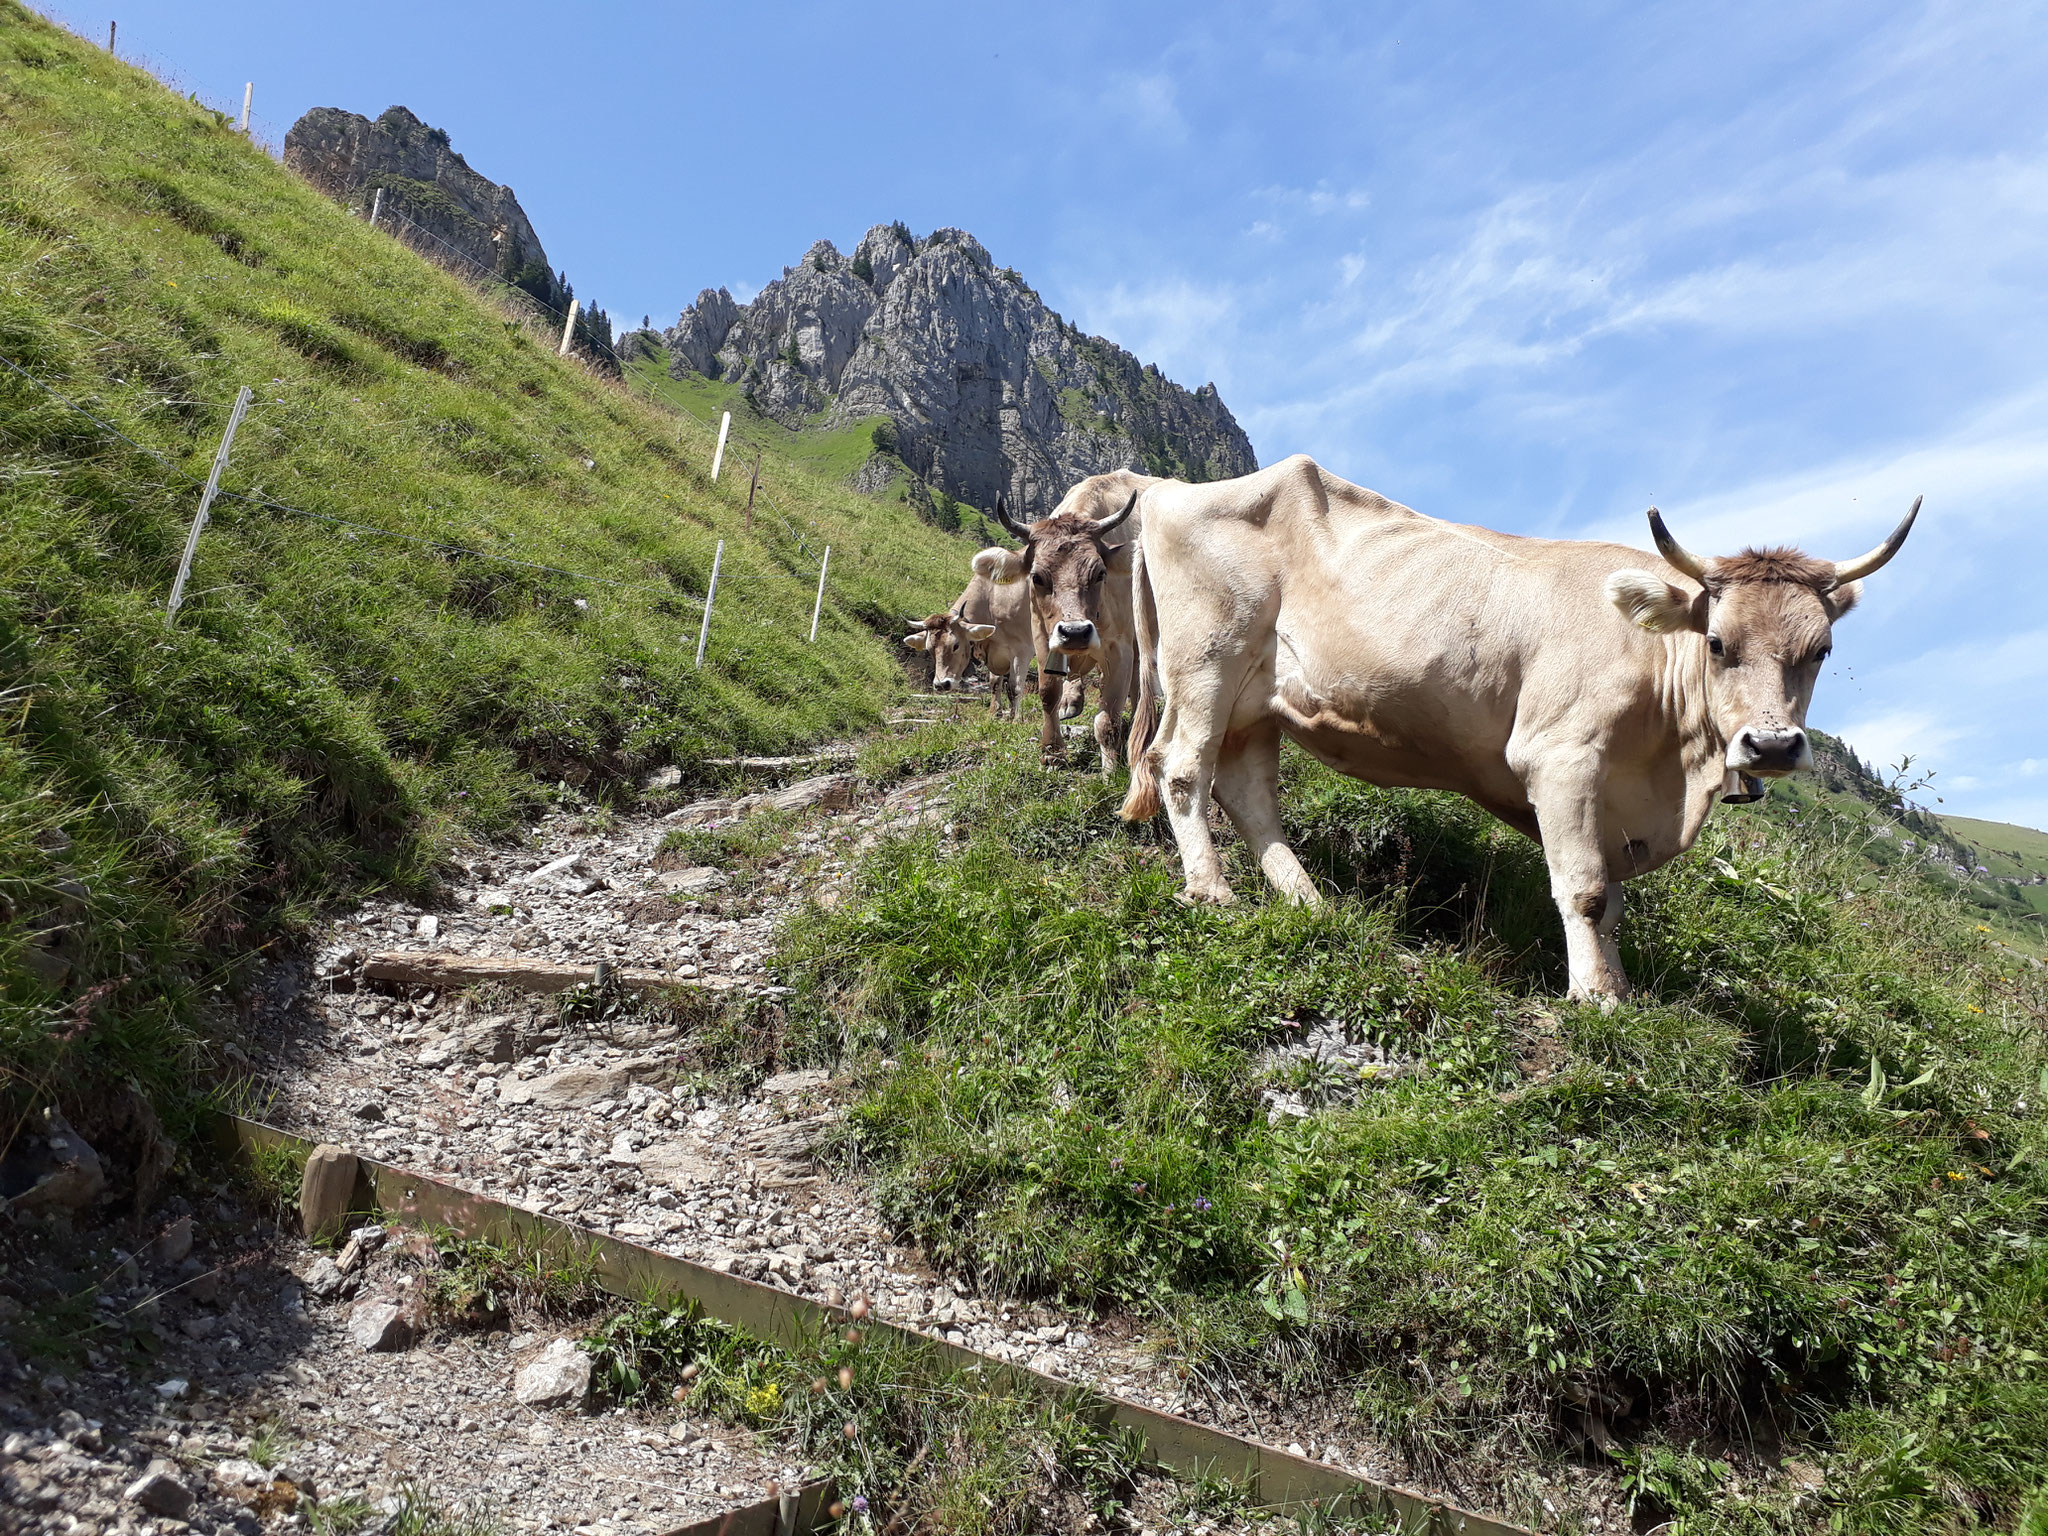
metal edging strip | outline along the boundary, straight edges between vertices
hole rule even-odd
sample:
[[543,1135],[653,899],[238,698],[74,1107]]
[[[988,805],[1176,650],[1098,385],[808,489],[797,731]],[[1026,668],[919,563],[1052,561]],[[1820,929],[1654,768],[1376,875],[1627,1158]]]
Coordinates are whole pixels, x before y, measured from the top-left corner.
[[[1399,1518],[1404,1531],[1420,1536],[1533,1536],[1532,1532],[1405,1488],[1364,1479],[1334,1467],[959,1346],[871,1315],[860,1326],[924,1349],[955,1369],[981,1372],[1038,1396],[1075,1403],[1083,1417],[1136,1432],[1144,1442],[1147,1463],[1167,1472],[1223,1478],[1246,1487],[1258,1505],[1279,1509],[1313,1503],[1341,1513]],[[707,1314],[784,1347],[798,1346],[822,1331],[854,1321],[847,1311],[458,1188],[445,1181],[359,1155],[354,1208],[480,1237],[517,1233],[528,1238],[558,1236],[587,1247],[596,1257],[600,1285],[621,1298],[676,1297],[692,1300]],[[797,1513],[811,1520],[784,1530],[776,1503],[743,1507],[668,1536],[797,1536],[829,1521],[823,1483],[802,1490]],[[315,1142],[257,1121],[223,1112],[217,1128],[223,1151],[288,1146],[310,1151]],[[760,1510],[768,1524],[752,1523]]]

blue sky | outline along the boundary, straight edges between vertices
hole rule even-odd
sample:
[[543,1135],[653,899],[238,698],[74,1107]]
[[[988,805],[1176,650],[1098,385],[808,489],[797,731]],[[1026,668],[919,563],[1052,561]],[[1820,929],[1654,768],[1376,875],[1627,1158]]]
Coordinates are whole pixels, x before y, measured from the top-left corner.
[[[275,142],[305,107],[406,105],[444,129],[477,170],[514,186],[558,267],[618,320],[667,322],[706,284],[750,293],[822,235],[846,248],[874,221],[969,228],[1062,312],[1192,385],[1215,379],[1266,463],[1296,451],[1431,514],[1528,533],[1644,540],[1642,509],[1655,501],[1687,544],[1707,552],[1784,539],[1837,558],[1875,544],[1921,492],[1927,507],[1911,543],[1844,625],[1811,718],[1886,764],[1914,752],[1951,811],[2048,827],[2048,518],[2048,9],[2039,4],[1166,4],[989,6],[792,0],[743,5],[298,5],[159,0],[121,19],[121,51],[223,106],[256,81],[257,127]],[[47,13],[103,40],[107,15],[64,4]]]

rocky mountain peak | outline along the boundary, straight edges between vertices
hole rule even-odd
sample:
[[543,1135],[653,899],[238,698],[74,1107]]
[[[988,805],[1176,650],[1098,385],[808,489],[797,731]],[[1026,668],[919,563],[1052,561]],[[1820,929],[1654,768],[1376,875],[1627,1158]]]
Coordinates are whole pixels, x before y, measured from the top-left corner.
[[1081,333],[1048,308],[1034,290],[969,232],[947,226],[919,240],[899,223],[870,227],[847,258],[831,240],[821,240],[744,306],[723,289],[705,289],[663,337],[674,371],[738,382],[757,409],[789,426],[849,427],[884,416],[894,423],[897,457],[920,482],[986,509],[1001,492],[1030,513],[1049,511],[1075,480],[1120,467],[1199,480],[1245,473],[1257,466],[1252,447],[1211,383],[1189,392],[1109,341]]
[[[311,108],[286,133],[284,164],[329,196],[367,218],[382,192],[383,227],[425,256],[476,281],[501,284],[525,293],[546,311],[564,314],[574,293],[565,275],[554,270],[533,226],[509,185],[496,183],[474,170],[452,146],[448,132],[428,125],[403,105],[390,106],[374,120],[341,108]],[[594,308],[578,315],[578,349],[600,367],[611,362],[609,318]]]

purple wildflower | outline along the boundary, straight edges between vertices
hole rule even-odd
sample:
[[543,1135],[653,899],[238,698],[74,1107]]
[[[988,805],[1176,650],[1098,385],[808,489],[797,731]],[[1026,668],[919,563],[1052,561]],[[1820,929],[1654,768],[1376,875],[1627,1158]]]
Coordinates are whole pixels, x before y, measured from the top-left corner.
[[1141,1195],[1145,1192],[1146,1184],[1141,1181],[1131,1183],[1131,1190],[1134,1195]]
[[856,1494],[852,1500],[852,1508],[856,1513],[865,1514],[868,1510],[868,1502],[864,1496]]
[[1211,1201],[1206,1197],[1196,1197],[1195,1206],[1198,1211],[1208,1211],[1211,1207]]

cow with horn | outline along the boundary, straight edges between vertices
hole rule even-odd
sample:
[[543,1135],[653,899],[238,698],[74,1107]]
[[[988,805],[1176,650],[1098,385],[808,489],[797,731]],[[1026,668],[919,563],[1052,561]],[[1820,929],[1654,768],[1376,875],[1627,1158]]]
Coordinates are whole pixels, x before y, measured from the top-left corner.
[[[1277,796],[1278,744],[1283,733],[1338,771],[1378,784],[1457,791],[1542,845],[1565,935],[1570,996],[1611,1005],[1629,992],[1615,940],[1625,879],[1653,870],[1691,846],[1716,799],[1758,799],[1766,779],[1811,765],[1804,718],[1837,621],[1858,602],[1860,581],[1894,557],[1915,522],[1919,500],[1886,541],[1859,559],[1833,563],[1782,546],[1702,559],[1677,543],[1654,508],[1648,518],[1660,560],[1620,544],[1523,538],[1426,517],[1296,457],[1246,477],[1203,485],[1163,484],[1146,489],[1132,583],[1143,669],[1124,817],[1149,820],[1164,802],[1181,852],[1188,900],[1230,902],[1205,817],[1212,789],[1275,888],[1309,904],[1320,894],[1283,838]],[[1164,692],[1156,741],[1149,717]]]
[[1130,694],[1137,659],[1132,611],[1131,554],[1140,527],[1134,513],[1141,491],[1163,482],[1128,470],[1090,476],[1073,487],[1050,516],[1025,525],[1011,516],[1006,497],[998,496],[995,511],[998,522],[1022,544],[1021,550],[986,549],[975,557],[974,570],[999,584],[1027,583],[1041,683],[1041,756],[1049,764],[1065,761],[1059,726],[1059,694],[1047,681],[1095,667],[1102,677],[1093,731],[1105,777],[1118,762],[1123,711]]

